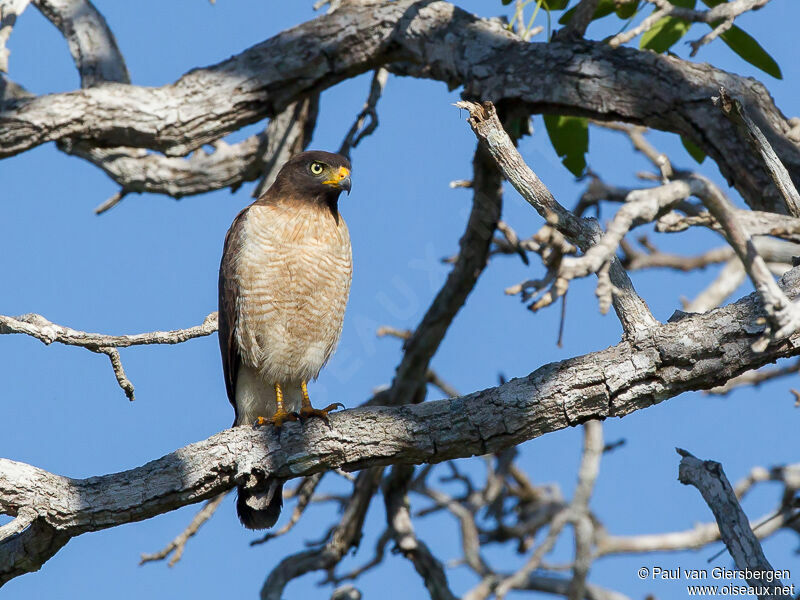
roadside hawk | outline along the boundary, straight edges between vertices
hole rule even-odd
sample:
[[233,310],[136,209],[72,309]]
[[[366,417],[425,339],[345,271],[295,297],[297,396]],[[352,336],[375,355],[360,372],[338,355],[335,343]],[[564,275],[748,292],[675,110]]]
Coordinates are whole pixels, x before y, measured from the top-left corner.
[[[235,410],[234,425],[271,424],[279,429],[285,421],[317,416],[326,419],[328,412],[341,405],[337,403],[320,410],[311,407],[306,382],[315,379],[335,349],[340,337],[352,274],[352,256],[348,229],[337,207],[341,191],[351,191],[350,164],[346,157],[318,150],[296,154],[281,168],[273,185],[235,218],[226,236],[219,274],[219,338],[227,395]],[[238,487],[237,513],[245,528],[262,529],[275,525],[282,506],[282,480],[270,477],[255,487]]]

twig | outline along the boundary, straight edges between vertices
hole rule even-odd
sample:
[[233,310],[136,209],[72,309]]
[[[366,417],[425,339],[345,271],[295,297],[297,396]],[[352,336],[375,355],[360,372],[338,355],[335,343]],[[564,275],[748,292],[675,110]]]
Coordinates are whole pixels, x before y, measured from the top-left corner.
[[741,261],[736,257],[727,262],[713,281],[692,301],[685,301],[683,304],[685,312],[700,313],[706,312],[722,304],[741,284],[745,280],[746,274]]
[[298,499],[289,521],[276,531],[267,533],[262,537],[250,542],[251,546],[259,545],[286,534],[297,524],[304,513],[309,504],[314,498],[314,493],[322,478],[323,473],[317,473],[304,478],[294,491],[293,496]]
[[330,571],[325,581],[337,584],[349,580],[354,580],[375,567],[382,563],[384,559],[386,546],[392,538],[392,532],[387,528],[381,533],[376,542],[373,558],[367,562],[349,572],[337,576],[333,570]]
[[0,334],[25,334],[37,339],[46,345],[56,342],[67,345],[83,347],[93,352],[105,354],[109,357],[117,382],[129,400],[134,401],[134,387],[125,374],[118,348],[138,345],[161,344],[177,344],[199,337],[210,335],[217,330],[217,313],[208,314],[202,325],[181,330],[161,331],[139,334],[115,336],[80,331],[53,323],[41,315],[31,313],[16,317],[0,315]]
[[611,304],[614,287],[607,278],[611,276],[608,270],[617,259],[616,251],[624,237],[634,226],[653,221],[663,212],[675,204],[684,200],[694,193],[698,193],[701,185],[683,181],[675,181],[659,187],[632,191],[628,195],[625,203],[618,211],[600,239],[585,251],[582,257],[564,257],[556,269],[554,280],[550,289],[540,300],[530,307],[534,310],[547,306],[565,293],[571,280],[595,273],[599,276],[596,293],[600,301],[601,312],[606,311]]
[[788,366],[779,368],[764,368],[757,370],[744,373],[730,380],[723,385],[707,390],[706,394],[722,395],[726,395],[736,388],[746,386],[751,386],[758,387],[761,383],[800,372],[800,360]]
[[648,128],[636,125],[631,125],[611,122],[591,121],[594,125],[611,130],[625,133],[629,138],[635,150],[643,154],[659,171],[661,175],[661,182],[666,183],[673,177],[674,173],[671,163],[667,155],[660,152],[648,142],[644,135],[648,130]]
[[[370,91],[367,100],[347,134],[340,147],[338,153],[350,157],[351,150],[358,146],[362,139],[370,135],[377,129],[379,121],[378,122],[377,104],[382,94],[384,88],[388,79],[388,70],[382,67],[374,72],[370,87]],[[370,123],[364,126],[368,117]]]
[[163,560],[171,554],[172,554],[167,566],[172,567],[181,559],[187,543],[189,539],[195,535],[202,525],[210,519],[229,492],[224,492],[208,501],[203,507],[195,516],[185,530],[182,532],[161,550],[152,554],[142,554],[139,565],[143,565],[149,562]]
[[109,357],[111,365],[117,381],[120,387],[124,392],[129,401],[134,401],[134,386],[127,377],[124,370],[118,350],[116,348],[106,347],[99,347],[96,352],[105,354]]
[[724,20],[716,26],[712,26],[712,30],[701,37],[700,39],[689,42],[691,48],[690,57],[695,57],[701,47],[708,44],[732,28],[734,24],[734,18],[730,18]]
[[670,16],[690,22],[700,22],[713,25],[719,21],[733,20],[740,15],[749,11],[756,10],[769,2],[769,0],[735,0],[717,5],[707,11],[699,11],[674,5],[667,0],[646,0],[657,8],[653,13],[644,20],[639,26],[616,35],[608,42],[613,49],[631,40],[640,34],[648,30],[659,20],[665,16]]
[[646,249],[646,253],[636,249],[624,239],[620,240],[619,245],[623,252],[622,263],[628,271],[655,268],[667,268],[686,272],[704,268],[711,265],[729,261],[736,256],[734,252],[729,246],[718,247],[696,256],[684,256],[662,252],[650,243],[645,235],[638,241]]

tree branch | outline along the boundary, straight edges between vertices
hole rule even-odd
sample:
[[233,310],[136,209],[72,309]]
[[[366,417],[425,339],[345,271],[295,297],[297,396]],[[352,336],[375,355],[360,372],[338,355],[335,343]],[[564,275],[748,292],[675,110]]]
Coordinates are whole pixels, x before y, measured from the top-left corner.
[[744,134],[750,145],[761,158],[768,173],[784,200],[788,214],[795,217],[800,217],[800,196],[791,179],[788,172],[759,128],[750,117],[742,102],[735,98],[731,98],[725,88],[721,88],[719,97],[715,98],[715,102],[726,116],[733,121]]
[[39,11],[59,29],[67,41],[72,56],[80,76],[82,88],[90,88],[106,82],[131,83],[125,62],[114,37],[104,18],[89,0],[32,0]]
[[[621,417],[689,390],[714,387],[741,373],[780,358],[800,354],[800,340],[797,335],[756,354],[750,347],[753,337],[763,331],[763,312],[753,294],[728,307],[656,327],[645,337],[591,354],[543,366],[526,377],[459,398],[399,407],[372,407],[350,410],[331,415],[330,428],[323,423],[287,424],[280,433],[243,427],[227,430],[133,470],[81,480],[57,476],[37,468],[0,458],[0,513],[35,519],[23,532],[5,531],[0,544],[0,582],[38,568],[73,536],[144,519],[211,498],[249,479],[272,475],[288,479],[340,467],[350,471],[391,464],[430,463],[498,451],[538,436],[592,419]],[[800,274],[793,269],[782,280],[793,298],[800,290]]]
[[[470,115],[468,121],[478,139],[486,145],[489,152],[497,162],[505,177],[526,200],[549,222],[572,242],[585,252],[600,240],[600,229],[596,222],[577,217],[558,203],[546,187],[526,164],[501,125],[494,107],[491,103],[480,104],[463,101],[456,104],[461,108],[467,109]],[[618,290],[613,299],[615,310],[627,334],[641,333],[658,324],[645,302],[637,295],[630,280],[616,257],[609,259],[610,268],[608,274],[610,281]]]
[[[8,57],[10,53],[6,45],[17,19],[27,6],[31,0],[0,0],[0,72],[4,73],[8,72]],[[0,100],[4,96],[0,94]]]
[[129,335],[107,335],[80,331],[53,323],[40,315],[31,313],[17,317],[0,315],[0,334],[25,334],[37,339],[46,345],[56,342],[66,345],[82,347],[94,352],[108,355],[118,383],[130,401],[134,401],[134,387],[125,374],[118,348],[140,345],[161,344],[177,344],[199,337],[207,336],[217,331],[217,312],[208,315],[201,325],[179,330],[153,332]]
[[227,493],[221,493],[218,496],[207,501],[203,508],[198,512],[184,531],[183,531],[161,550],[155,553],[149,554],[142,553],[140,560],[140,566],[149,562],[163,560],[169,556],[172,555],[168,563],[169,568],[173,566],[181,559],[187,543],[189,539],[195,535],[203,524],[211,518],[221,503],[227,495]]
[[740,152],[734,124],[720,118],[708,99],[722,86],[743,101],[795,181],[800,181],[800,148],[787,136],[792,128],[761,84],[702,65],[626,48],[612,49],[605,44],[585,42],[538,44],[525,43],[493,21],[475,17],[442,1],[421,4],[403,0],[396,2],[349,3],[330,14],[291,29],[214,66],[191,71],[172,84],[157,89],[112,83],[96,88],[17,101],[0,113],[0,156],[10,156],[50,141],[74,137],[99,145],[146,147],[179,157],[251,123],[278,114],[293,102],[381,65],[425,65],[414,72],[464,89],[466,95],[483,99],[521,101],[529,111],[587,115],[600,120],[620,120],[683,134],[717,162],[722,172],[754,208],[774,210],[783,204],[753,155]]
[[779,578],[774,578],[775,571],[766,559],[760,544],[750,527],[749,523],[720,464],[712,461],[701,461],[683,449],[676,449],[682,457],[679,469],[679,480],[684,484],[696,487],[714,514],[722,537],[738,569],[743,572],[749,571],[752,575],[745,578],[750,585],[760,590],[756,595],[761,599],[776,600],[783,595],[780,590],[784,586]]

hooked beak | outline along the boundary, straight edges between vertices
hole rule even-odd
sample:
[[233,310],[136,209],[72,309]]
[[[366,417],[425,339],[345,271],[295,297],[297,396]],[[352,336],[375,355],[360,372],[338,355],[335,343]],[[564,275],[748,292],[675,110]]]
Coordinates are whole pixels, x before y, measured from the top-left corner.
[[337,189],[344,190],[349,194],[351,189],[351,185],[350,170],[345,167],[340,167],[334,176],[330,179],[323,182],[323,184],[329,185]]

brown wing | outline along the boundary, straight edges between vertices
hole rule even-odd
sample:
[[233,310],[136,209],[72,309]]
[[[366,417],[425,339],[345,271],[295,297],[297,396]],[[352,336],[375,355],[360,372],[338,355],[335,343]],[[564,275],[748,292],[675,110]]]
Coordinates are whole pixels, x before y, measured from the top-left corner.
[[237,306],[239,294],[239,289],[235,275],[235,262],[242,240],[241,238],[244,220],[248,207],[241,211],[234,220],[226,235],[223,253],[219,271],[218,337],[220,346],[225,383],[228,397],[236,413],[237,409],[235,398],[236,384],[241,359],[236,335],[237,319]]

